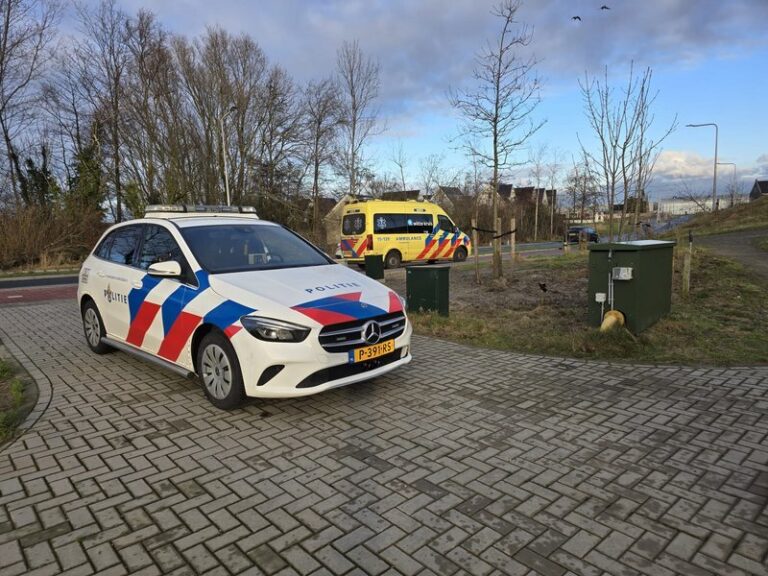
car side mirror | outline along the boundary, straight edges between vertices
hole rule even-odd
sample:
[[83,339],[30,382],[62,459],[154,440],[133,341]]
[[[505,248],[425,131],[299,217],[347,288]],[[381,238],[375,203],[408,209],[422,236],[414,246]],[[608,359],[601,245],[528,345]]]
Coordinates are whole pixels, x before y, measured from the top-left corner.
[[155,263],[149,266],[148,273],[150,276],[165,277],[178,277],[182,275],[181,265],[176,261],[166,261]]

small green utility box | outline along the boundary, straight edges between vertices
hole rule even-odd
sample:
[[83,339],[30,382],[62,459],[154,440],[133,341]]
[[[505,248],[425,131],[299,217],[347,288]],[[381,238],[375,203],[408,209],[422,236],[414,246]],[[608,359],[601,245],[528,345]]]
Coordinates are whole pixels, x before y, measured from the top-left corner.
[[370,278],[379,280],[384,278],[384,261],[381,255],[366,255],[364,258],[366,276],[370,277]]
[[671,311],[671,303],[674,241],[641,240],[633,241],[590,245],[588,294],[589,302],[589,323],[600,326],[603,314],[612,308],[624,313],[628,330],[636,334],[642,332]]
[[436,311],[442,316],[449,316],[449,276],[450,266],[444,265],[427,265],[423,266],[410,266],[406,268],[406,299],[408,312],[429,311]]

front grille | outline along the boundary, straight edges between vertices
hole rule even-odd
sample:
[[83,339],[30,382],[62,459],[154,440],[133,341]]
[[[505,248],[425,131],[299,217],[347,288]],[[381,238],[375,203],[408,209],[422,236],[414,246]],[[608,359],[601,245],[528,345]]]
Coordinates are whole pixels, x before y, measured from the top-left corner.
[[296,387],[300,389],[310,388],[321,385],[325,383],[372,370],[386,365],[401,359],[401,349],[397,349],[386,355],[363,362],[343,364],[320,370],[312,374],[300,382]]
[[344,353],[359,347],[368,345],[364,340],[362,334],[363,325],[371,320],[377,321],[381,328],[381,335],[378,341],[383,341],[399,337],[405,330],[406,319],[403,312],[395,312],[384,315],[325,327],[320,331],[319,341],[324,350],[333,353]]

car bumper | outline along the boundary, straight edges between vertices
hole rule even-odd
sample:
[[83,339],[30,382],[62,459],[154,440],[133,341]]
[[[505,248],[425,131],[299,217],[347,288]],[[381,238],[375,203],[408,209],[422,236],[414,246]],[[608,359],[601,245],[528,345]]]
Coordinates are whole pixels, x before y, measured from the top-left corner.
[[[412,358],[410,351],[412,325],[407,321],[405,331],[395,339],[395,351],[385,357],[357,365],[350,363],[348,353],[327,353],[318,342],[316,333],[310,334],[305,342],[293,344],[285,343],[269,343],[258,340],[245,330],[241,330],[231,339],[239,360],[246,394],[251,397],[268,398],[286,398],[312,395],[331,389],[378,377],[410,362]],[[283,367],[270,378],[266,378],[268,368],[274,372],[279,365]]]

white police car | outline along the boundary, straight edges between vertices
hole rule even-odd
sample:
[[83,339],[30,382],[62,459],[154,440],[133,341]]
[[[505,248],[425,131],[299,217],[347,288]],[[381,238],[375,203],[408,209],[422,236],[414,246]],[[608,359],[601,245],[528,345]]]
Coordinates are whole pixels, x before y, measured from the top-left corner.
[[317,248],[282,225],[260,220],[252,209],[231,207],[150,206],[145,218],[114,225],[106,232],[81,268],[78,295],[87,344],[99,355],[113,348],[131,352],[187,375],[197,374],[210,401],[219,408],[230,409],[241,403],[245,397],[290,397],[307,395],[379,376],[409,362],[411,329],[400,297],[382,284],[336,263]]

